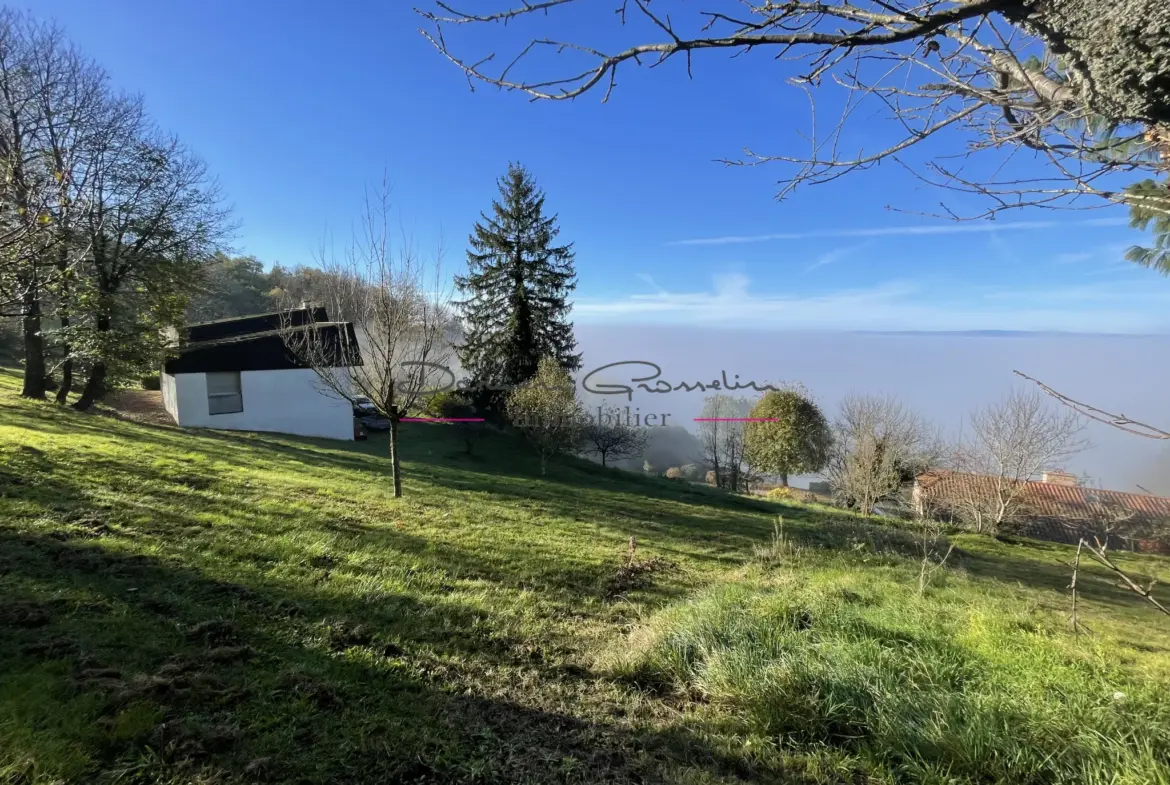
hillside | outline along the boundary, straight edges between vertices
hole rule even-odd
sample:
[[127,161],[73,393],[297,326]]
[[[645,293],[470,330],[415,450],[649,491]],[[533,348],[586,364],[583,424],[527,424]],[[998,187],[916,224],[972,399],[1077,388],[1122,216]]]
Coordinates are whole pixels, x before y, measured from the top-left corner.
[[[1110,583],[1102,571],[1082,568],[1080,616],[1093,633],[1073,637],[1067,623],[1070,548],[954,535],[955,554],[920,597],[914,533],[864,522],[827,508],[775,504],[564,459],[543,475],[522,446],[502,437],[483,440],[469,458],[446,425],[403,426],[405,498],[396,502],[388,492],[384,440],[347,444],[255,434],[199,432],[68,411],[17,399],[15,375],[0,370],[0,782],[304,783],[401,782],[1170,782],[1170,620]],[[1170,563],[1153,557],[1121,556],[1134,575],[1170,580]],[[622,567],[633,537],[635,565]]]

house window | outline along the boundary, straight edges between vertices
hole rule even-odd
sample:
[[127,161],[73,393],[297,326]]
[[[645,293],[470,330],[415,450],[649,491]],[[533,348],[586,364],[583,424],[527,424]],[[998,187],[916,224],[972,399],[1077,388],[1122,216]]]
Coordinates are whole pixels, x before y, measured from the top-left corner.
[[207,385],[209,414],[213,415],[239,412],[243,411],[240,372],[210,372],[206,374]]

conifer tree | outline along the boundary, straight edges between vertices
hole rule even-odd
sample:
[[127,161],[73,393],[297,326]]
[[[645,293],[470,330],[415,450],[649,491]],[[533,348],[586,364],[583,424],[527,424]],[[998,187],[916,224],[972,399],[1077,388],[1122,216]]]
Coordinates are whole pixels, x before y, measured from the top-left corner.
[[473,388],[510,388],[532,379],[542,358],[551,357],[566,371],[578,370],[581,363],[568,315],[571,308],[568,298],[576,285],[572,244],[555,245],[559,231],[556,216],[544,213],[545,197],[530,174],[520,164],[510,164],[507,174],[498,180],[500,197],[493,201],[491,215],[482,213],[469,239],[468,274],[455,279],[463,299],[456,302],[464,319],[465,341],[457,349],[462,367]]
[[1130,247],[1125,254],[1126,259],[1170,276],[1170,179],[1159,183],[1151,179],[1146,179],[1130,186],[1125,190],[1130,207],[1130,227],[1143,230],[1152,228],[1154,239],[1153,245],[1149,247],[1135,245]]

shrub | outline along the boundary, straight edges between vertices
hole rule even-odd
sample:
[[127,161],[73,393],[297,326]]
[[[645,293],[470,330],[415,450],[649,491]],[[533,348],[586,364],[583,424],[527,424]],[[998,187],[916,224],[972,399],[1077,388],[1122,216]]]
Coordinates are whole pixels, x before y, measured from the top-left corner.
[[[433,395],[426,404],[426,413],[432,417],[468,419],[482,416],[466,395],[448,391]],[[464,444],[464,453],[471,455],[477,441],[485,435],[487,429],[485,422],[458,422],[452,424]]]
[[444,391],[434,395],[427,401],[425,409],[427,415],[433,417],[453,417],[458,415],[451,413],[465,404],[465,401],[453,391]]
[[717,482],[717,478],[716,474],[713,470],[709,470],[705,476],[705,480],[706,484],[714,486]]
[[653,581],[653,575],[676,568],[674,563],[660,556],[656,556],[646,559],[638,559],[636,539],[631,537],[626,550],[621,557],[617,568],[605,585],[605,595],[610,598],[619,597],[633,590],[651,588]]
[[142,389],[156,391],[161,389],[161,380],[159,374],[150,374],[140,378]]
[[665,473],[666,478],[671,479],[677,480],[682,478],[682,473],[680,467],[669,467]]
[[702,473],[699,467],[694,464],[687,464],[680,467],[680,470],[683,478],[694,481],[698,480],[702,477]]
[[793,495],[793,490],[789,487],[776,487],[768,491],[766,495],[769,499],[777,500],[788,499]]
[[581,445],[586,417],[584,410],[576,395],[575,382],[553,357],[546,357],[540,361],[536,374],[532,378],[510,391],[507,398],[507,413],[510,423],[521,430],[539,454],[541,474],[545,473],[548,459],[555,454],[573,451]]

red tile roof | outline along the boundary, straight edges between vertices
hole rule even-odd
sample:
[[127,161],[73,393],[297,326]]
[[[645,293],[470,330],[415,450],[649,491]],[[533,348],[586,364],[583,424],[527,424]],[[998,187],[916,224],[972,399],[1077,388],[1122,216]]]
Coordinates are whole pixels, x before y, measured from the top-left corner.
[[[1029,516],[1070,521],[1100,520],[1125,515],[1127,524],[1134,526],[1147,526],[1153,524],[1170,525],[1170,498],[1026,480],[1018,498],[1020,504]],[[982,494],[994,490],[994,477],[946,471],[930,471],[917,477],[919,488],[926,497],[937,502],[960,499],[974,492]]]

